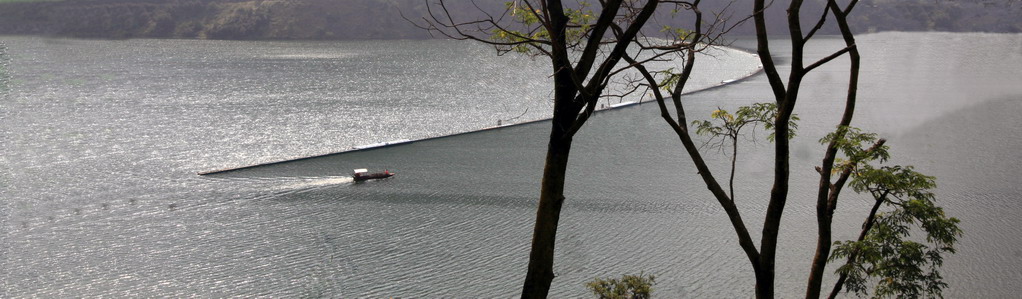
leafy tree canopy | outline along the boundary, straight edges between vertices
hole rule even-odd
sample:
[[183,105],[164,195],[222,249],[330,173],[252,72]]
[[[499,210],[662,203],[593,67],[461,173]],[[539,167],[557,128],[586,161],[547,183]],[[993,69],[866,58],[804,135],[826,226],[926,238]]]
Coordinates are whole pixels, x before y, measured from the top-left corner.
[[[846,260],[845,264],[837,269],[837,273],[846,277],[845,286],[858,295],[879,298],[897,297],[906,298],[942,297],[942,290],[947,287],[938,269],[943,263],[943,255],[955,253],[954,245],[962,234],[958,219],[947,216],[942,208],[935,203],[935,196],[931,190],[936,187],[935,178],[919,173],[911,166],[875,166],[868,162],[877,160],[884,161],[888,156],[886,145],[863,150],[862,145],[876,141],[876,134],[863,133],[857,128],[840,128],[848,133],[836,142],[849,161],[861,161],[861,163],[845,163],[843,167],[854,167],[849,185],[857,192],[870,194],[876,202],[857,241],[836,241],[829,261]],[[918,230],[925,232],[925,238],[912,238],[911,233]],[[841,134],[831,134],[820,142],[829,142]]]

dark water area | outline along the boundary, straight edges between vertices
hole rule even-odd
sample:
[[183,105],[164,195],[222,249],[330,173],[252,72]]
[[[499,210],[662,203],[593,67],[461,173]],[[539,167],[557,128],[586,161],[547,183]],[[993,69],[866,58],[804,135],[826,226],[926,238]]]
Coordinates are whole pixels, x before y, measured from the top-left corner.
[[[161,156],[158,144],[179,139],[174,134],[149,145],[119,144],[126,153],[87,158],[60,150],[75,136],[44,137],[67,131],[56,128],[27,136],[30,127],[59,127],[60,119],[44,119],[50,109],[72,109],[76,104],[43,104],[4,105],[4,189],[2,251],[3,297],[190,296],[347,297],[515,297],[524,275],[549,122],[541,122],[202,177],[193,174],[219,164],[251,160],[208,158],[191,152]],[[957,254],[946,259],[944,274],[950,285],[945,297],[1014,298],[1021,292],[1022,268],[1019,169],[1022,113],[1022,36],[992,34],[882,33],[859,36],[864,61],[859,109],[854,124],[888,137],[895,163],[915,165],[919,171],[938,177],[938,200],[966,231]],[[595,277],[643,272],[657,275],[656,296],[668,298],[751,298],[754,279],[721,208],[706,190],[655,105],[645,104],[597,114],[576,137],[558,240],[553,297],[586,297],[585,282]],[[801,296],[815,241],[815,166],[823,156],[817,140],[836,124],[844,96],[846,59],[816,70],[806,82],[797,112],[802,119],[799,136],[793,141],[792,190],[782,228],[777,272],[779,297]],[[735,198],[753,233],[757,235],[772,174],[769,142],[742,143]],[[749,80],[685,97],[690,119],[705,118],[717,107],[728,109],[768,100],[766,79],[759,74]],[[868,208],[866,199],[847,193],[837,213],[835,239],[852,239]],[[361,167],[388,169],[399,174],[388,180],[354,183],[347,172]],[[818,39],[809,54],[820,58],[843,46],[837,38]],[[719,176],[726,175],[727,156],[708,149],[703,152]],[[239,157],[259,156],[262,150],[278,155],[290,148],[261,150],[255,145],[228,148]],[[37,150],[52,147],[57,154],[27,161]],[[189,143],[192,147],[219,151],[210,143]],[[98,167],[113,161],[142,167]],[[87,144],[71,143],[80,151],[94,150]],[[378,141],[410,137],[382,134]],[[772,43],[781,54],[786,40]],[[320,154],[328,147],[303,151]]]

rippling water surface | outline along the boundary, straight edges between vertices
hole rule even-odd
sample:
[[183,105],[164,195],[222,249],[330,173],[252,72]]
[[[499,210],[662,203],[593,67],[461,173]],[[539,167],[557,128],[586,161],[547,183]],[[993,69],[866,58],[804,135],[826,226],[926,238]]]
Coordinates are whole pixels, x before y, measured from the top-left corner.
[[[441,136],[497,125],[544,118],[551,108],[546,64],[519,57],[497,57],[486,47],[451,41],[253,42],[158,40],[102,41],[3,37],[8,64],[2,109],[3,167],[2,297],[190,296],[465,297],[506,297],[515,295],[524,273],[548,123],[544,122],[201,177],[196,172],[341,151],[364,144]],[[1017,35],[921,33],[883,33],[859,37],[865,67],[857,124],[888,136],[898,161],[939,177],[939,198],[967,230],[959,253],[946,261],[950,297],[1010,297],[1021,291],[1014,283],[1022,278],[1020,223],[1018,148],[1022,87],[1018,84],[1022,37]],[[584,282],[594,277],[643,271],[658,275],[657,294],[667,297],[751,297],[752,276],[720,208],[707,194],[653,104],[599,113],[577,138],[558,243],[554,294],[558,297],[585,296]],[[781,294],[801,294],[814,240],[813,167],[822,156],[817,141],[836,121],[846,76],[841,59],[811,76],[799,107],[803,130],[793,146],[794,187],[783,230],[778,275]],[[751,144],[739,164],[737,199],[755,232],[769,185],[769,145]],[[690,115],[698,118],[715,109],[768,100],[766,81],[758,75],[750,80],[688,96]],[[759,62],[746,53],[731,50],[704,64],[698,86],[707,87],[754,72]],[[840,209],[837,238],[853,238],[867,203],[849,197]],[[353,184],[347,172],[360,167],[387,168],[400,174],[389,180]],[[810,52],[820,58],[841,47],[839,39],[821,39]],[[712,162],[722,166],[727,157],[709,152]]]

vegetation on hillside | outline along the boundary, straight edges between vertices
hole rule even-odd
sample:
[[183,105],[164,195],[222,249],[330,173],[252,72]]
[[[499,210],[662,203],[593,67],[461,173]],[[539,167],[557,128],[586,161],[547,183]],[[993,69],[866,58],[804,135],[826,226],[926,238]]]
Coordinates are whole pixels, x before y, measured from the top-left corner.
[[[319,0],[8,0],[0,0],[0,34],[27,34],[95,38],[189,38],[212,39],[389,39],[430,38],[427,34],[410,24],[404,17],[414,20],[428,14],[424,0],[351,0],[341,1]],[[849,18],[850,25],[860,31],[959,31],[1022,32],[1022,2],[1006,0],[968,1],[932,0],[862,0],[858,7],[859,14]],[[447,4],[451,10],[468,19],[479,16],[478,9],[469,1],[457,1]],[[782,6],[767,9],[771,30],[785,30],[785,24],[772,20],[784,20],[785,11]],[[823,11],[825,0],[807,0],[804,9],[806,18]],[[503,1],[476,1],[484,10],[500,12]],[[706,3],[706,11],[720,11],[726,3]],[[753,34],[752,26],[744,26],[733,33]],[[691,20],[677,19],[678,24],[667,25],[687,24]]]

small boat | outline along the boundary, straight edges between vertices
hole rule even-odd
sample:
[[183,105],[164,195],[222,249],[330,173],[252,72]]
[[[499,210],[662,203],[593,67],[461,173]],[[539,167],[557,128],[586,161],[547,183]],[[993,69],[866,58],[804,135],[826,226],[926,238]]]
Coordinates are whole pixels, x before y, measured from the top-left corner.
[[388,171],[390,170],[386,170],[382,172],[369,172],[368,169],[354,169],[353,174],[353,178],[356,182],[369,180],[374,179],[381,179],[390,177],[396,174]]

